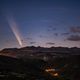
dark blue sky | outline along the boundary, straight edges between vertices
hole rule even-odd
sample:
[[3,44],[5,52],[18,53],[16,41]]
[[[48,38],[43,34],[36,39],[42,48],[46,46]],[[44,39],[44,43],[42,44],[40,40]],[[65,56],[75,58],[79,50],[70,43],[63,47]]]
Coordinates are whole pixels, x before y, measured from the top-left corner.
[[[12,30],[11,29],[10,24],[13,24],[13,21],[17,26],[17,31],[20,38],[21,42],[23,46],[31,46],[31,45],[47,47],[54,46],[74,47],[80,47],[80,1],[78,0],[0,0],[0,49],[2,49],[6,47],[19,47],[18,41],[17,41],[15,36]],[[9,17],[9,21],[7,17]],[[12,19],[14,20],[10,21]]]

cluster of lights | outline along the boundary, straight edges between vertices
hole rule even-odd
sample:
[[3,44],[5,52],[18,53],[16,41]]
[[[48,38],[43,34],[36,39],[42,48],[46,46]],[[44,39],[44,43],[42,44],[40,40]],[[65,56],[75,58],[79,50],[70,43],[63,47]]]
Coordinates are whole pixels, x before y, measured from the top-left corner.
[[53,69],[49,68],[50,69],[45,69],[45,71],[52,75],[52,76],[57,77],[60,75],[55,71],[57,70]]

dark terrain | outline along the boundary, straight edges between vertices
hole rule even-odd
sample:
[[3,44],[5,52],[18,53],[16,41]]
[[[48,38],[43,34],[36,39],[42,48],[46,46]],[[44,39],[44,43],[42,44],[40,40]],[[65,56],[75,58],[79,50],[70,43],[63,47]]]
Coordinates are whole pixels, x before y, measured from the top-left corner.
[[[57,53],[55,54],[51,52],[50,54],[50,51],[54,51],[52,49],[48,49],[40,48],[37,49],[35,48],[30,47],[26,49],[25,48],[21,49],[9,49],[3,50],[1,51],[0,60],[0,80],[80,80],[80,57],[79,53],[80,49],[74,48],[76,49],[71,48],[73,49],[71,50],[67,48],[68,52],[70,51],[70,53],[66,53],[65,55],[66,50],[64,53],[55,52]],[[11,55],[5,56],[1,54],[10,54],[11,52],[19,54],[18,57],[12,57]],[[21,53],[22,53],[28,54],[29,52],[29,55],[23,56],[21,58]],[[49,57],[47,58],[49,59],[44,59],[45,56]],[[58,48],[58,51],[62,51],[61,47],[59,50]],[[31,54],[31,51],[29,50],[31,50],[35,51]],[[38,57],[37,55],[38,53]],[[77,53],[79,54],[76,54]],[[33,57],[32,55],[33,54]]]

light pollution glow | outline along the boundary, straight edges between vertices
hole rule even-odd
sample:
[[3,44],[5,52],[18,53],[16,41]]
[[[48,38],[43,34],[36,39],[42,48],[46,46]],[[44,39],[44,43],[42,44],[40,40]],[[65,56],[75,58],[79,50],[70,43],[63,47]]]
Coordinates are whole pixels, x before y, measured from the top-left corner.
[[16,23],[12,17],[8,18],[10,17],[7,18],[8,22],[8,23],[12,31],[18,42],[21,48],[22,46],[21,36],[19,31],[17,27],[18,27]]

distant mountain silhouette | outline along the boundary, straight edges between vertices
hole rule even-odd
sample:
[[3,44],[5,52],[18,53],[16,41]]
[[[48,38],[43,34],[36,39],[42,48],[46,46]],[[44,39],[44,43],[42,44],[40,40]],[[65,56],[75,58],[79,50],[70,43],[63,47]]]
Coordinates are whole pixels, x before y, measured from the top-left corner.
[[26,57],[25,58],[27,57],[28,58],[32,56],[42,55],[44,58],[45,54],[46,56],[55,55],[55,54],[58,55],[56,54],[63,55],[67,55],[65,56],[70,55],[80,55],[80,48],[74,47],[70,48],[66,47],[54,47],[46,48],[42,47],[38,46],[40,47],[29,46],[28,47],[18,48],[20,49],[14,48],[6,48],[0,51],[0,55],[4,55],[14,57],[24,57],[22,58]]

